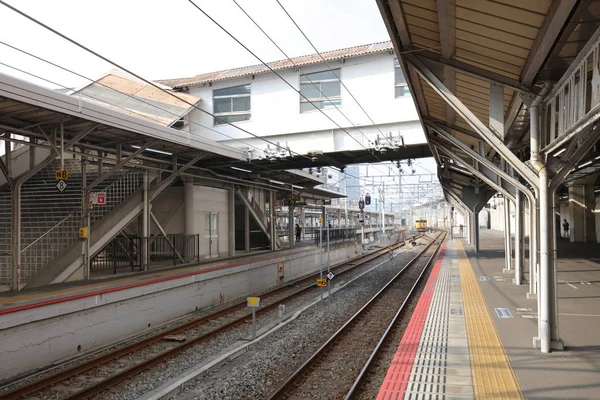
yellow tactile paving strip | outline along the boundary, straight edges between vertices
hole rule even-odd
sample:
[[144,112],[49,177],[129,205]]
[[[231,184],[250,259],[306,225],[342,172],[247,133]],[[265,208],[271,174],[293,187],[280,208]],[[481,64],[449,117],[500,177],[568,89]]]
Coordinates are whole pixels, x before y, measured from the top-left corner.
[[475,398],[489,400],[501,400],[525,399],[522,392],[502,343],[496,330],[468,258],[461,242],[457,240],[456,245],[461,281],[470,356]]

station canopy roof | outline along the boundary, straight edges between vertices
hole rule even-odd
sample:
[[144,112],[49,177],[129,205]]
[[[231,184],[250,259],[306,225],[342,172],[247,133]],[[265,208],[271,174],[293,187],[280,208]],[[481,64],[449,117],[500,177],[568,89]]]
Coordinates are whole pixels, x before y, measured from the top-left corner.
[[[472,125],[447,104],[437,89],[412,67],[416,65],[424,66],[475,115],[478,120],[487,126],[490,120],[490,83],[502,84],[502,106],[504,113],[504,132],[496,133],[512,151],[523,160],[528,160],[529,113],[519,93],[538,94],[545,80],[558,81],[583,47],[598,28],[600,20],[600,1],[552,0],[521,1],[513,0],[376,0],[398,55],[430,144],[434,134],[432,127],[436,124],[443,127],[466,146],[477,150],[481,138]],[[489,158],[498,157],[486,143],[484,151]],[[443,156],[434,152],[438,164],[442,163]]]

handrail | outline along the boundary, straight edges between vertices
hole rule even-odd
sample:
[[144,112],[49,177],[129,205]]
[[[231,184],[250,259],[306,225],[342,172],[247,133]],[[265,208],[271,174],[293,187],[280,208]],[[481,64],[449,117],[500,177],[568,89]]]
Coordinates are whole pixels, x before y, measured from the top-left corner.
[[77,210],[75,211],[74,211],[43,234],[23,249],[19,252],[22,253],[39,241],[46,236],[56,228],[78,212],[81,210]]

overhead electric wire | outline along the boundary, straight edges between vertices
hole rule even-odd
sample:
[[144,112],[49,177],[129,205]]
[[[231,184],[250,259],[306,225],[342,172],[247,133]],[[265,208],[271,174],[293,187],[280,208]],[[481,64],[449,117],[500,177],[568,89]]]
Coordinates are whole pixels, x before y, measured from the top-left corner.
[[[207,13],[192,0],[188,0],[193,6],[212,22],[241,46],[255,58],[264,65],[290,88],[295,91],[318,110],[322,114],[337,126],[366,150],[370,151],[355,138],[351,134],[328,115],[320,109],[309,99],[284,78],[280,74],[264,61],[232,34]],[[383,163],[384,162],[373,153],[371,154],[379,161]]]
[[[118,90],[112,87],[67,68],[22,49],[7,43],[0,40],[0,44],[10,48],[62,70],[87,80],[91,82],[102,86],[117,93],[122,94],[132,99],[180,118],[182,116],[169,110],[162,108],[155,104],[143,100],[130,94]],[[235,138],[194,121],[190,120],[190,123],[216,133],[232,140],[238,141],[255,149],[263,152],[263,150],[255,146],[245,142],[241,139]],[[83,95],[110,105],[143,117],[149,116],[114,104],[108,103],[99,98],[93,96],[89,94]],[[72,89],[57,83],[49,80],[6,64],[1,64],[8,67],[37,78],[38,79],[43,80],[66,89]]]
[[327,66],[337,79],[350,95],[359,107],[369,119],[371,122],[388,142],[391,145],[393,145],[390,140],[386,137],[378,126],[359,102],[352,93],[342,81],[340,77],[335,73],[329,64],[317,49],[312,42],[281,3],[279,0],[276,0],[279,5],[288,17],[312,47],[316,53]]
[[[263,34],[292,64],[309,82],[311,84],[318,90],[321,95],[325,97],[330,104],[333,105],[338,112],[356,129],[358,130],[367,141],[371,145],[371,140],[363,133],[361,129],[354,124],[350,119],[338,106],[333,103],[329,97],[322,92],[321,88],[314,83],[308,76],[304,74],[301,68],[287,54],[272,38],[248,13],[236,0],[232,0],[234,3],[246,16]],[[350,135],[349,131],[344,133]]]
[[[277,149],[282,147],[279,145],[255,134],[249,131],[224,120],[186,100],[164,89],[153,82],[139,75],[115,62],[60,32],[37,19],[11,5],[2,0],[0,0],[1,4],[27,19],[42,27],[78,47],[90,53],[108,63],[122,70],[172,97],[177,99],[202,112],[224,122],[229,125],[257,139],[273,145]],[[189,1],[198,9],[241,45],[254,55],[249,49],[248,49],[238,40],[198,7],[190,0]],[[264,64],[296,91],[300,93],[276,72],[256,56],[255,56],[260,62]],[[286,149],[290,154],[294,154],[312,161],[309,156],[295,152],[290,149]],[[363,179],[352,175],[346,174],[359,179]],[[381,163],[381,160],[375,156]],[[342,170],[335,168],[340,172]]]

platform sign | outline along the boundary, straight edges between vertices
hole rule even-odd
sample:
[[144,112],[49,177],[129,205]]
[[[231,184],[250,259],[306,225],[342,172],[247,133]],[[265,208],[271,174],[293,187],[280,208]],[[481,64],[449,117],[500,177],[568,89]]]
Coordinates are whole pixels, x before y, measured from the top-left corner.
[[498,317],[501,318],[513,318],[513,317],[508,308],[495,308],[495,311]]
[[317,282],[317,286],[319,287],[323,287],[327,286],[327,280],[325,279],[318,279]]
[[66,182],[63,180],[59,180],[56,185],[57,190],[61,193],[65,191],[66,190],[68,186]]
[[57,170],[55,171],[56,175],[56,180],[67,180],[69,175],[67,170]]
[[258,297],[248,297],[247,300],[247,307],[254,308],[258,308],[260,305],[260,298]]
[[480,276],[480,279],[478,280],[483,281],[489,281],[489,277],[487,276]]
[[331,280],[335,277],[335,274],[334,273],[330,271],[327,275],[327,277],[330,281]]
[[90,203],[94,205],[105,205],[106,203],[106,192],[93,192],[91,193],[90,194]]

